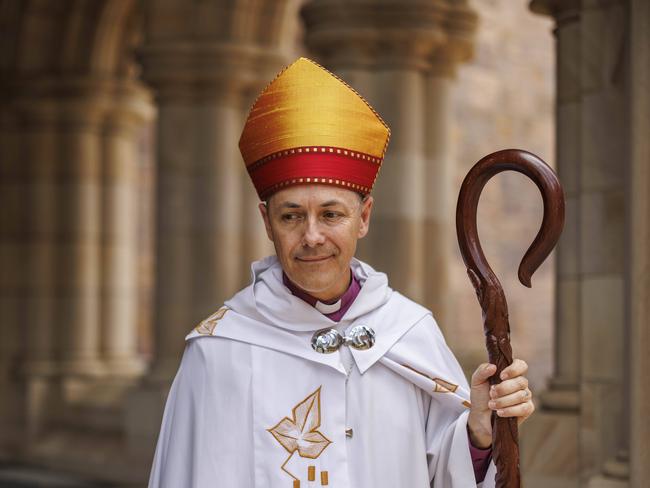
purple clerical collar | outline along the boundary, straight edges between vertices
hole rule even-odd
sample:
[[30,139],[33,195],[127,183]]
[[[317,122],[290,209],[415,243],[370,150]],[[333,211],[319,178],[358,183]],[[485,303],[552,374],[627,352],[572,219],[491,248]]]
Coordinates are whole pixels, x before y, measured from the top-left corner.
[[348,288],[338,299],[328,302],[322,302],[317,299],[298,287],[290,281],[286,274],[283,271],[283,283],[291,292],[295,296],[310,304],[326,316],[331,320],[337,322],[343,317],[361,290],[361,284],[351,270],[351,281]]

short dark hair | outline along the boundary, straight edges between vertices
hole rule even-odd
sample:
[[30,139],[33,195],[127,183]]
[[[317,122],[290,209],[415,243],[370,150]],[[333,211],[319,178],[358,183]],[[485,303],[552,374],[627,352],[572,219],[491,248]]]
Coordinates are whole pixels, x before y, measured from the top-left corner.
[[[363,203],[369,194],[365,194],[365,195],[359,192],[353,192],[357,194],[359,198],[361,203]],[[264,201],[263,199],[263,203],[268,207],[269,203],[271,199],[275,194],[276,193],[272,193],[272,194],[268,196]]]

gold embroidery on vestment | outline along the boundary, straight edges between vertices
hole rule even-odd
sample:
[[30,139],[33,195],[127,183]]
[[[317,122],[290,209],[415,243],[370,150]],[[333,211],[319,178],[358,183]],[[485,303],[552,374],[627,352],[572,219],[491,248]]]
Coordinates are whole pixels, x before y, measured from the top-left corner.
[[458,385],[452,383],[443,379],[439,378],[433,378],[426,374],[408,365],[403,364],[401,365],[420,375],[425,377],[434,382],[434,392],[443,393],[447,393],[454,392],[458,389]]
[[216,327],[219,320],[222,319],[225,314],[229,309],[225,306],[222,306],[219,310],[212,315],[206,319],[202,320],[195,328],[198,333],[202,335],[212,335]]
[[328,481],[328,471],[321,471],[321,484],[322,486],[326,486],[329,484]]
[[318,458],[331,441],[318,430],[321,422],[321,412],[320,397],[321,387],[320,387],[292,408],[292,418],[285,417],[274,426],[266,430],[281,444],[281,446],[290,454],[280,468],[295,480],[299,479],[284,467],[297,450],[300,457],[314,459]]

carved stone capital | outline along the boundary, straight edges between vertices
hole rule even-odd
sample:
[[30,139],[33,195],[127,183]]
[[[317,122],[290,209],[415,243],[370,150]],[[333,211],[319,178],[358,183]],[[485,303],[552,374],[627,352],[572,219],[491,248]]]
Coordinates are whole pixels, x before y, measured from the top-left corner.
[[11,93],[11,108],[15,113],[20,125],[25,128],[47,127],[53,125],[80,127],[86,130],[94,130],[99,127],[112,101],[113,80],[95,78],[86,76],[74,77],[70,76],[65,78],[53,77],[44,77],[37,79],[15,79],[6,86]]
[[116,84],[112,90],[113,102],[107,110],[106,126],[110,131],[131,133],[134,130],[153,118],[154,114],[154,108],[151,95],[150,90],[141,83],[136,81],[128,80]]
[[11,93],[11,108],[19,124],[25,128],[44,128],[56,125],[78,126],[88,130],[94,130],[102,127],[107,122],[112,126],[118,126],[129,129],[151,118],[153,114],[150,92],[143,84],[135,80],[118,80],[87,77],[43,78],[27,80],[17,79],[8,84],[7,88]]
[[312,0],[303,6],[301,13],[306,28],[305,41],[308,47],[326,65],[340,68],[396,68],[429,71],[440,68],[444,65],[454,66],[472,56],[475,31],[477,26],[477,16],[465,1],[453,2],[445,0],[379,0]]
[[216,42],[178,42],[145,44],[140,50],[139,55],[143,68],[143,79],[153,87],[159,99],[176,99],[236,101],[252,85],[257,85],[261,72],[266,72],[265,66],[273,66],[272,72],[287,61],[276,52],[245,44],[235,44]]
[[620,480],[628,480],[630,476],[629,453],[624,450],[619,450],[615,457],[606,461],[603,466],[603,474],[608,477]]
[[156,0],[144,0],[143,4],[144,28],[143,42],[137,54],[143,69],[142,78],[153,87],[159,99],[190,100],[203,102],[217,99],[219,103],[238,104],[253,83],[257,86],[259,79],[269,77],[288,61],[280,52],[280,33],[288,0],[262,0],[254,2],[189,2],[185,0],[171,0],[164,2]]
[[565,23],[577,21],[580,17],[581,7],[581,0],[531,0],[529,9],[534,13],[554,17],[558,26],[559,26]]

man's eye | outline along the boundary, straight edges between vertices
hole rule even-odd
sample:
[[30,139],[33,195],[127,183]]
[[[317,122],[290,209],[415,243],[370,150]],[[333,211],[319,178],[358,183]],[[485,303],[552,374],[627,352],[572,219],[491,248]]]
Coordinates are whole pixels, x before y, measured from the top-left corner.
[[283,221],[290,222],[298,220],[300,217],[299,215],[290,213],[288,214],[283,214],[281,217]]
[[329,220],[334,220],[340,218],[342,215],[340,213],[336,212],[326,212],[325,214],[324,212],[324,217]]

